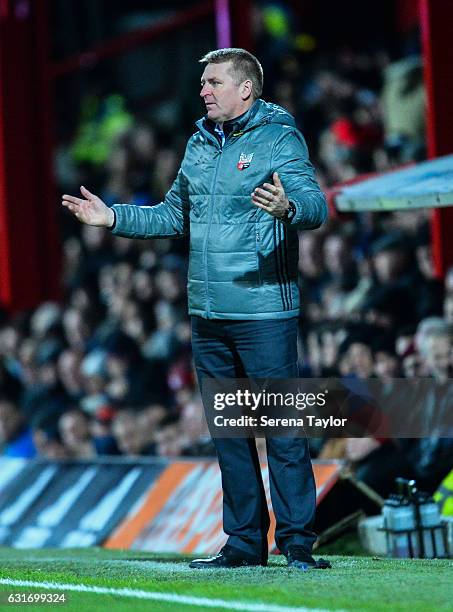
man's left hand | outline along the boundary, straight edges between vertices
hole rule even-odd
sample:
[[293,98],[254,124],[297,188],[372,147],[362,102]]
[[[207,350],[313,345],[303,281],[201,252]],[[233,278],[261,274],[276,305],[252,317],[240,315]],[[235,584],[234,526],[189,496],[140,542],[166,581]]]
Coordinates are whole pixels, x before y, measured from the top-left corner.
[[271,215],[280,219],[283,218],[289,206],[289,202],[277,172],[274,172],[272,177],[273,181],[273,184],[265,183],[260,187],[255,189],[251,195],[252,201],[257,207],[261,208]]

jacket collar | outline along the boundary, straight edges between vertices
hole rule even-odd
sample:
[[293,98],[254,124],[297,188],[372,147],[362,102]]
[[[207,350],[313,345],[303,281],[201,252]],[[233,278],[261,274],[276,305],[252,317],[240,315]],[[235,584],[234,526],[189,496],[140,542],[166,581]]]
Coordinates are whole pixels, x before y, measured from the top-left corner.
[[[259,112],[261,107],[261,100],[257,99],[247,111],[238,117],[224,122],[223,125],[223,131],[226,137],[231,133],[239,132],[244,130],[244,128],[249,127],[254,123],[254,120]],[[196,126],[199,128],[203,128],[212,134],[214,134],[215,123],[206,116],[205,116],[196,122]]]
[[247,111],[238,117],[230,120],[223,123],[223,129],[226,135],[228,133],[237,132],[243,130],[247,125],[252,123],[259,109],[259,100],[255,100],[255,101]]

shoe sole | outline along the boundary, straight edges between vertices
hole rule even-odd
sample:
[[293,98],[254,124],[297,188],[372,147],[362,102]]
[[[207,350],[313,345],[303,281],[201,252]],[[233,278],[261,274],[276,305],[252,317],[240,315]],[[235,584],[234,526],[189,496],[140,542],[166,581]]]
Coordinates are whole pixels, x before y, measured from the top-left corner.
[[314,570],[318,570],[331,569],[331,567],[330,563],[328,564],[309,564],[304,562],[298,561],[294,561],[290,564],[288,564],[288,568],[292,568],[304,571],[304,572]]

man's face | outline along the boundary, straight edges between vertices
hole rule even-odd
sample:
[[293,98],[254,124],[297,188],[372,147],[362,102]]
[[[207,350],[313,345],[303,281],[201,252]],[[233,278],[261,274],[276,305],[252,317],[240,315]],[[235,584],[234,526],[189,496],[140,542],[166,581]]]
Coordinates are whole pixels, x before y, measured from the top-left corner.
[[90,438],[90,434],[87,420],[83,415],[76,412],[70,412],[65,414],[60,418],[59,425],[60,434],[63,441],[66,446],[71,449],[77,449],[79,445],[87,442]]
[[397,249],[389,249],[377,253],[373,258],[374,268],[379,281],[381,283],[385,284],[397,279],[404,269],[407,260],[404,251]]
[[426,343],[427,347],[426,361],[430,374],[437,378],[442,379],[447,377],[451,363],[451,341],[446,337],[433,336],[435,337],[428,338]]
[[342,237],[335,235],[331,235],[326,240],[323,247],[325,264],[328,270],[333,274],[340,274],[342,273],[347,260],[347,252],[346,245]]
[[221,123],[239,116],[247,109],[243,107],[247,104],[243,97],[244,94],[242,84],[237,85],[232,75],[232,62],[228,61],[220,64],[207,64],[201,78],[201,87],[200,95],[203,99],[206,106],[207,114],[208,118],[218,123]]

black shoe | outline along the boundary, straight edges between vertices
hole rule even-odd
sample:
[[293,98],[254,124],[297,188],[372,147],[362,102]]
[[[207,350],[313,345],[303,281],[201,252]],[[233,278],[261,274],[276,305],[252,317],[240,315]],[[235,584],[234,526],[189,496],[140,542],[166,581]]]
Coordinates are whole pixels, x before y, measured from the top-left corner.
[[296,568],[305,571],[312,569],[324,569],[331,568],[330,562],[321,558],[316,561],[312,556],[303,546],[297,545],[290,545],[286,555],[288,563],[288,567]]
[[237,548],[225,545],[216,556],[205,559],[196,559],[190,562],[189,567],[192,568],[202,569],[217,568],[229,568],[253,566],[266,566],[268,561],[262,561],[259,557],[255,557],[244,552]]

